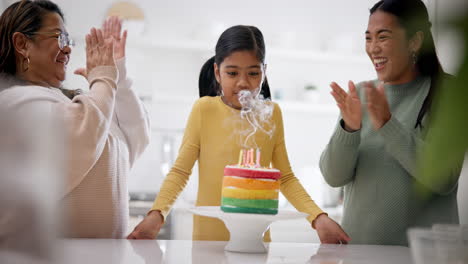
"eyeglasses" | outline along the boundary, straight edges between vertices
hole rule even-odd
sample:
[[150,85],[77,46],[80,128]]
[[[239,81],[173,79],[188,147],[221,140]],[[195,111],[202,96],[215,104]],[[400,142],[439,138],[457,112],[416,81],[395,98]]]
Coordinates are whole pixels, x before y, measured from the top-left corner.
[[66,47],[73,47],[75,44],[74,40],[70,38],[69,34],[66,32],[34,32],[32,33],[28,33],[25,35],[46,35],[53,36],[57,37],[58,41],[58,45],[61,50],[62,50]]

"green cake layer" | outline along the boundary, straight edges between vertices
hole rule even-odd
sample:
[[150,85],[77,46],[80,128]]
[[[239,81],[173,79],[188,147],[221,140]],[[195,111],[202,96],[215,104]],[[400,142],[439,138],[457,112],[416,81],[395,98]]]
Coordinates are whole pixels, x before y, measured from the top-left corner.
[[222,200],[222,205],[239,207],[254,208],[265,208],[269,209],[274,208],[278,208],[278,200],[268,199],[239,199],[235,198],[223,197]]
[[222,211],[232,213],[244,213],[263,214],[271,214],[273,215],[278,213],[278,209],[256,208],[239,207],[235,207],[223,206],[222,204],[221,209]]

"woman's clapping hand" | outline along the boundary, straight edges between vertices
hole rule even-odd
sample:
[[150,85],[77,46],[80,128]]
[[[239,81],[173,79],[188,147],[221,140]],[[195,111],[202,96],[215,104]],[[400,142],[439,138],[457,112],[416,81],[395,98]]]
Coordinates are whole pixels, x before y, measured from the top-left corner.
[[331,93],[335,100],[341,112],[345,127],[344,128],[348,131],[352,132],[361,129],[362,114],[361,103],[355,85],[352,81],[349,81],[348,86],[349,88],[347,92],[339,86],[336,82],[332,82],[330,85],[332,89]]
[[112,39],[104,39],[102,30],[98,29],[92,28],[89,34],[86,35],[86,72],[91,72],[95,68],[99,66],[115,66],[114,56],[113,54],[114,44]]

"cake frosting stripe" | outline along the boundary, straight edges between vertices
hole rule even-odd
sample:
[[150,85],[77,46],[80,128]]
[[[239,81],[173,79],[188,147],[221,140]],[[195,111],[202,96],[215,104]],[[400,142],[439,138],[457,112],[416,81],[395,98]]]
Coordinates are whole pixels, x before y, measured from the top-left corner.
[[223,180],[223,186],[226,187],[235,187],[244,189],[257,190],[266,190],[279,189],[280,185],[280,182],[275,180],[265,179],[252,179],[241,177],[225,176]]
[[237,213],[245,213],[264,214],[276,214],[278,213],[278,209],[255,208],[239,207],[231,207],[223,205],[221,207],[222,211],[226,212]]
[[226,166],[224,170],[224,175],[227,176],[233,176],[250,178],[254,178],[273,179],[277,180],[281,177],[281,173],[277,170],[259,169],[243,169],[241,170],[238,168],[230,166]]
[[278,206],[278,200],[269,199],[263,200],[265,199],[240,199],[223,197],[222,200],[222,204],[239,207],[256,208],[265,208],[276,209]]
[[227,187],[229,188],[223,188],[222,192],[222,196],[225,197],[243,199],[277,199],[278,197],[278,190],[252,190],[235,188],[231,188]]

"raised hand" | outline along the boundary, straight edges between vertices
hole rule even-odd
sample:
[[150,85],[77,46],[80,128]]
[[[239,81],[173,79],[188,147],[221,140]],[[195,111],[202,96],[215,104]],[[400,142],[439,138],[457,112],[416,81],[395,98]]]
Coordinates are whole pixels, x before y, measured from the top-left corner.
[[102,31],[99,29],[92,28],[89,34],[86,35],[86,72],[89,73],[95,68],[99,66],[114,66],[115,68],[115,63],[113,53],[113,41],[108,39],[104,39]]
[[320,239],[321,243],[330,244],[347,244],[351,239],[337,223],[330,218],[325,214],[321,214],[314,220],[314,224]]
[[127,34],[126,30],[122,32],[122,21],[117,17],[113,16],[106,19],[103,24],[102,28],[104,36],[106,39],[110,38],[114,39],[114,56],[116,60],[125,57],[125,53]]
[[[107,41],[113,40],[114,44],[114,55],[115,60],[121,59],[121,58],[125,57],[126,42],[127,36],[127,31],[121,32],[122,28],[122,22],[119,18],[115,17],[108,17],[104,22],[101,30],[102,32],[103,38]],[[74,71],[74,74],[80,75],[86,78],[89,71],[85,68],[79,68]]]
[[385,94],[385,89],[383,83],[380,83],[376,89],[375,86],[372,82],[367,82],[364,84],[366,95],[367,107],[372,125],[375,130],[379,129],[383,126],[390,120],[391,116],[390,108]]
[[348,88],[349,86],[348,92],[344,91],[336,82],[333,82],[329,85],[332,89],[331,94],[334,98],[341,112],[341,115],[345,124],[345,129],[348,131],[355,131],[361,128],[362,115],[361,104],[355,85],[352,81],[348,81]]
[[157,236],[163,224],[163,217],[159,211],[151,211],[134,229],[127,237],[127,239],[155,239]]

